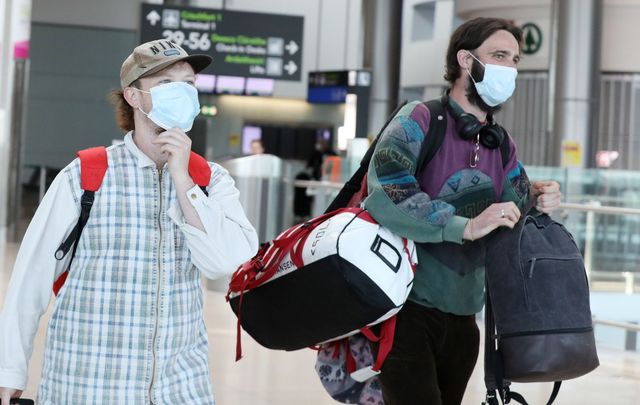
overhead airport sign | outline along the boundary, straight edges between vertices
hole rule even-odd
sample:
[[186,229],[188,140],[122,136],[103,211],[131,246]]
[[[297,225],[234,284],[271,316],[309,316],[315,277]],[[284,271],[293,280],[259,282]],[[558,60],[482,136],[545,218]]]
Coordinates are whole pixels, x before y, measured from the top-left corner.
[[170,40],[181,46],[190,53],[204,53],[213,57],[213,63],[203,73],[223,75],[297,81],[301,80],[303,27],[304,18],[295,16],[185,7],[180,7],[151,4],[142,4],[140,32],[141,42],[162,38]]

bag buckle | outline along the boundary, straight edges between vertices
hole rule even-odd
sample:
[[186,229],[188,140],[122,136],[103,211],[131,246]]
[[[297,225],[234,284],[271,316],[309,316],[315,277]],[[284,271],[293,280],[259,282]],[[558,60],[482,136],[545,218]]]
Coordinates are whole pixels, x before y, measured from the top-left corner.
[[359,382],[364,382],[369,379],[380,374],[381,370],[373,370],[373,366],[369,366],[362,368],[350,373],[351,378],[356,381]]
[[251,267],[255,273],[259,273],[263,271],[264,269],[264,265],[262,259],[263,258],[255,258],[250,261]]
[[482,405],[499,405],[499,403],[497,399],[495,391],[493,392],[487,392],[486,397],[484,402],[482,402]]

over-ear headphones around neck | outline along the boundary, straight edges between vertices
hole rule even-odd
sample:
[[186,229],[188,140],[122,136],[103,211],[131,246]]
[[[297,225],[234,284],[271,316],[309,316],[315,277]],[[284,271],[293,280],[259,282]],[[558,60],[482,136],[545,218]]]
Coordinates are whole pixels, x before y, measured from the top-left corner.
[[469,140],[473,140],[479,133],[480,137],[480,143],[486,147],[494,150],[500,146],[507,136],[505,129],[495,122],[492,115],[487,115],[487,123],[483,124],[472,114],[458,111],[450,105],[448,93],[442,97],[441,102],[448,110],[452,115],[455,121],[457,132],[462,139]]

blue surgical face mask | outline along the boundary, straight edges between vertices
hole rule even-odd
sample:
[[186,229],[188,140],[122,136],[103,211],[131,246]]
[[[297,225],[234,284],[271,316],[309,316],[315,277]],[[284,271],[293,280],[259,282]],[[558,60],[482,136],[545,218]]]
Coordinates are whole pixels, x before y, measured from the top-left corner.
[[149,91],[137,90],[151,94],[152,104],[151,112],[146,113],[139,108],[152,122],[166,130],[173,128],[179,128],[186,132],[192,128],[193,122],[200,111],[200,107],[198,99],[198,93],[195,87],[184,82],[172,82],[152,87]]
[[482,81],[476,82],[468,69],[467,71],[472,80],[479,95],[486,104],[492,107],[502,104],[508,100],[513,93],[515,89],[517,73],[517,69],[501,65],[487,64],[483,63],[469,51],[469,53],[474,59],[484,66],[484,76]]

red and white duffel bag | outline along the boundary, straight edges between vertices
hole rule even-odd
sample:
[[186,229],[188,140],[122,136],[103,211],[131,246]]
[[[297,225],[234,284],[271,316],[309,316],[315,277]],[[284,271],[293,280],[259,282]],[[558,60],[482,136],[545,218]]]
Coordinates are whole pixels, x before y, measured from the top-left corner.
[[238,359],[242,355],[239,344],[240,326],[262,345],[271,349],[296,350],[357,333],[364,327],[379,323],[395,315],[403,305],[411,289],[417,259],[413,241],[399,237],[377,223],[366,210],[359,208],[344,208],[323,215],[288,229],[270,243],[263,245],[255,257],[244,264],[233,274],[227,298],[238,319]]

